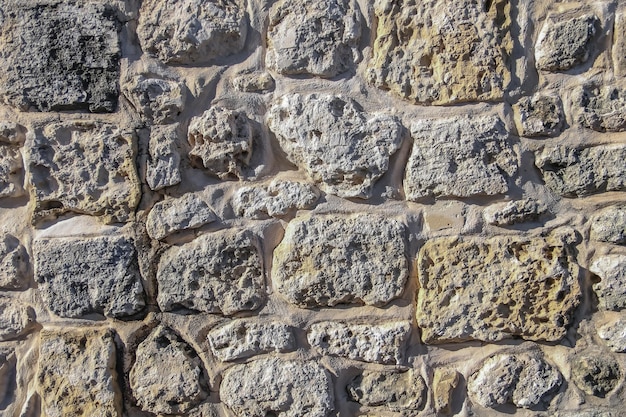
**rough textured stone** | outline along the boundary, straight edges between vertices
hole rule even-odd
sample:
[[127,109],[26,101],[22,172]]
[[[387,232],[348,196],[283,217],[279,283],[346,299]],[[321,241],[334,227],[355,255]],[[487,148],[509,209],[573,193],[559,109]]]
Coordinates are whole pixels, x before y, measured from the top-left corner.
[[132,315],[142,310],[145,305],[143,289],[137,258],[137,252],[132,241],[123,236],[101,236],[92,238],[63,238],[41,239],[34,242],[33,247],[35,262],[35,276],[39,286],[39,290],[47,307],[56,314],[62,317],[76,318],[94,313],[103,314],[108,317],[122,317]]
[[592,286],[598,298],[599,305],[602,309],[609,310],[620,310],[626,308],[626,255],[613,254],[600,257],[593,261],[589,269],[593,273],[599,276],[601,280]]
[[268,48],[266,56],[266,62],[268,67],[282,74],[309,74],[325,77],[333,77],[351,68],[358,55],[357,50],[361,26],[358,6],[354,0],[307,0],[296,2],[281,0],[273,5],[270,13],[267,37]]
[[130,219],[140,198],[140,185],[135,166],[136,146],[133,132],[122,130],[114,125],[97,122],[58,122],[38,127],[29,135],[26,146],[27,150],[26,158],[31,198],[34,202],[34,220],[53,215],[58,215],[68,212],[74,212],[98,216],[107,222],[123,222]]
[[15,372],[16,360],[14,349],[7,347],[0,347],[0,404],[4,404],[7,399],[10,395],[13,382],[13,376]]
[[535,60],[538,69],[549,71],[566,71],[588,60],[592,51],[593,39],[600,22],[596,15],[586,15],[570,18],[564,15],[549,15],[539,34],[535,50]]
[[562,383],[562,377],[559,371],[548,363],[539,354],[521,354],[515,355],[499,354],[489,358],[482,364],[480,369],[471,375],[468,381],[468,390],[472,399],[484,407],[496,407],[510,402],[518,407],[530,408],[543,403],[547,404]]
[[261,306],[265,299],[264,276],[259,242],[257,237],[250,232],[231,230],[226,230],[203,235],[191,242],[168,250],[161,258],[157,274],[159,292],[157,300],[162,311],[169,311],[182,308],[211,313],[233,314],[237,312],[254,310]]
[[502,226],[529,221],[536,220],[540,214],[544,212],[545,208],[541,203],[534,199],[529,198],[490,205],[483,212],[483,216],[486,222],[493,225]]
[[22,304],[19,300],[15,300],[6,298],[0,298],[0,341],[10,340],[18,338],[24,335],[30,331],[34,324],[35,318],[35,311],[30,307]]
[[617,77],[626,77],[626,11],[622,10],[615,15],[615,24],[613,32],[614,39],[613,42],[613,52],[614,72]]
[[122,91],[145,121],[151,124],[163,125],[175,122],[184,109],[186,97],[186,88],[184,83],[173,80],[153,77],[148,74],[141,74],[130,77],[122,86]]
[[158,240],[164,239],[174,233],[181,231],[195,229],[212,222],[218,219],[214,212],[200,195],[190,193],[176,199],[171,199],[162,201],[155,204],[148,215],[146,225],[147,232],[151,238]]
[[307,335],[308,343],[323,355],[333,355],[361,361],[386,364],[401,364],[404,359],[405,344],[408,340],[411,329],[409,322],[390,322],[377,325],[349,324],[328,321],[316,323],[311,325]]
[[307,209],[312,207],[319,199],[320,193],[313,185],[305,183],[292,181],[273,180],[269,185],[263,186],[251,186],[241,187],[236,191],[232,201],[233,208],[236,214],[243,217],[255,219],[260,219],[283,216],[297,209]]
[[275,81],[269,73],[265,72],[245,72],[237,76],[233,81],[233,85],[238,91],[254,93],[264,93],[273,90],[275,86]]
[[405,227],[397,221],[375,215],[361,216],[319,215],[294,219],[288,225],[282,241],[274,251],[272,277],[274,289],[291,303],[307,308],[354,303],[381,306],[402,294],[408,275],[408,263],[406,257]]
[[603,397],[617,386],[622,376],[622,372],[617,362],[611,356],[604,354],[597,354],[588,353],[575,357],[572,363],[571,374],[571,378],[578,388],[590,395]]
[[451,411],[453,393],[459,384],[460,380],[460,374],[453,369],[445,369],[437,368],[434,373],[433,384],[433,396],[434,408],[437,413],[449,414]]
[[517,173],[517,156],[509,144],[509,135],[502,120],[494,116],[483,116],[477,117],[464,116],[445,119],[430,119],[414,121],[411,125],[411,135],[414,140],[413,149],[406,168],[404,183],[406,198],[414,202],[424,197],[443,196],[468,197],[475,195],[493,195],[506,193],[509,188],[507,179]]
[[116,351],[113,332],[109,330],[73,330],[57,332],[43,330],[41,336],[37,381],[39,393],[42,399],[44,415],[48,417],[64,417],[68,416],[85,417],[122,417],[122,399],[117,383],[116,360]]
[[276,358],[267,358],[240,365],[236,365],[226,371],[220,386],[220,396],[229,408],[239,417],[264,417],[268,416],[285,417],[326,417],[334,408],[334,401],[330,374],[318,364],[311,362],[306,362],[283,360]]
[[267,352],[286,352],[295,350],[296,343],[292,328],[282,323],[274,321],[266,322],[257,322],[246,319],[240,319],[219,327],[209,332],[208,339],[214,355],[221,361],[229,361],[241,358],[245,358]]
[[572,96],[574,115],[574,119],[582,126],[601,132],[621,132],[626,130],[626,88],[622,85],[605,85],[600,87],[590,84],[574,89]]
[[601,339],[603,339],[611,350],[618,353],[622,353],[626,352],[626,317],[622,316],[617,319],[609,322],[599,327],[597,332]]
[[23,290],[28,286],[29,272],[29,257],[27,251],[17,238],[7,233],[0,242],[0,289],[5,290]]
[[25,193],[23,186],[23,167],[22,156],[18,147],[7,145],[0,143],[0,198],[9,197],[18,197],[24,195]]
[[244,113],[233,111],[219,107],[212,107],[200,116],[191,119],[188,132],[188,140],[191,147],[189,154],[192,163],[198,167],[204,167],[207,171],[221,179],[242,178],[242,170],[249,162],[252,155],[252,145],[253,137],[250,122]]
[[565,116],[563,112],[562,103],[559,97],[555,95],[539,93],[531,97],[524,97],[520,99],[516,107],[519,114],[520,134],[527,137],[558,136],[564,128]]
[[[162,325],[154,329],[149,335],[137,348],[135,362],[129,374],[130,386],[139,406],[144,410],[160,415],[181,414],[185,413],[206,397],[206,384],[204,380],[202,362],[195,351],[175,333]],[[167,366],[167,370],[162,369],[163,365]]]
[[626,158],[626,145],[613,144],[584,148],[575,148],[564,146],[557,146],[545,149],[536,155],[536,165],[542,171],[545,183],[552,191],[565,197],[581,197],[605,191],[620,191],[626,189],[626,166],[622,163]]
[[406,411],[410,410],[415,411],[420,410],[424,405],[426,401],[426,385],[422,377],[416,371],[411,370],[402,373],[393,372],[366,371],[356,377],[350,382],[346,388],[349,398],[354,401],[366,406],[384,406],[393,411]]
[[118,31],[121,27],[117,11],[112,5],[101,2],[93,2],[50,0],[20,1],[6,0],[0,7],[0,14],[3,18],[0,28],[0,59],[4,64],[0,70],[0,92],[5,102],[24,110],[32,109],[42,111],[87,110],[94,112],[113,112],[117,107],[120,51],[118,36]]
[[626,206],[620,205],[616,206],[610,206],[600,211],[593,216],[590,221],[591,225],[590,230],[590,238],[593,240],[617,244],[626,244]]
[[441,238],[428,241],[420,251],[417,264],[420,286],[417,303],[417,322],[421,329],[423,342],[435,343],[472,340],[495,341],[515,336],[530,340],[558,341],[564,336],[580,297],[579,269],[571,249],[555,237],[523,239],[503,236],[486,239],[478,238]]
[[306,96],[294,94],[285,96],[270,108],[268,119],[268,125],[277,138],[288,159],[306,172],[324,191],[343,197],[370,198],[373,184],[389,169],[389,158],[400,148],[402,141],[402,126],[396,117],[378,113],[366,114],[355,101],[340,96],[311,94]]
[[179,146],[179,124],[164,126],[153,126],[150,130],[149,152],[146,171],[146,180],[151,189],[156,191],[166,187],[175,185],[181,183],[181,172],[180,168],[181,156]]
[[0,120],[0,143],[14,145],[23,145],[26,139],[26,128],[14,122]]
[[509,32],[509,6],[505,1],[499,0],[488,2],[469,0],[443,3],[437,0],[410,2],[393,0],[375,2],[375,14],[377,21],[372,57],[368,64],[367,77],[373,85],[390,91],[399,96],[417,103],[447,104],[481,100],[489,101],[502,99],[511,78],[507,62],[509,52],[512,48]]
[[160,0],[147,0],[142,3],[137,32],[143,51],[169,64],[196,64],[205,63],[219,57],[230,55],[238,52],[244,47],[247,31],[247,23],[245,17],[245,9],[239,0],[176,0],[164,2]]

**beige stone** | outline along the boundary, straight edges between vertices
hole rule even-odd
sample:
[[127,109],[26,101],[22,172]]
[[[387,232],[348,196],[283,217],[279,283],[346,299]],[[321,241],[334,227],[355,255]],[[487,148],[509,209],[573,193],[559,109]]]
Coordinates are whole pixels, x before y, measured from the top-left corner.
[[592,216],[590,220],[591,225],[590,230],[590,239],[605,242],[616,244],[626,244],[626,206],[622,205],[613,205],[599,211]]
[[452,396],[460,381],[460,375],[456,370],[448,368],[437,368],[434,373],[433,384],[433,399],[435,411],[438,413],[448,414],[451,412],[452,402]]
[[263,186],[247,186],[238,188],[233,197],[232,202],[233,209],[237,215],[248,218],[257,219],[262,219],[270,217],[280,217],[296,210],[312,208],[319,198],[321,193],[312,185],[307,183],[294,181],[273,180],[270,184]]
[[165,200],[157,203],[153,206],[148,215],[146,223],[146,231],[151,238],[158,240],[164,239],[174,233],[189,230],[196,229],[213,222],[217,220],[217,216],[200,193],[188,193],[179,198]]
[[626,255],[620,254],[612,254],[599,257],[594,260],[589,268],[590,271],[600,277],[600,281],[592,285],[598,299],[600,308],[606,310],[620,310],[626,308]]
[[35,321],[35,311],[29,306],[24,304],[18,300],[6,298],[0,298],[0,341],[12,340],[23,336],[29,332],[34,327]]
[[612,51],[615,75],[621,77],[626,77],[626,10],[623,9],[615,14],[615,22],[613,32],[614,39],[613,40],[613,51]]
[[28,285],[30,267],[28,254],[25,248],[16,237],[6,234],[0,242],[0,289],[7,290],[24,290]]
[[148,74],[132,74],[122,85],[122,91],[132,104],[135,109],[147,123],[159,125],[172,123],[176,122],[178,117],[184,109],[187,91],[185,84],[177,80],[158,77]]
[[150,188],[156,191],[161,189],[179,184],[182,176],[180,166],[181,158],[181,154],[179,138],[179,124],[174,124],[165,126],[153,126],[150,130],[150,136],[147,165],[146,168],[146,180]]
[[409,370],[405,372],[365,371],[361,374],[356,376],[347,386],[346,390],[350,399],[365,406],[376,407],[384,407],[394,411],[417,411],[423,408],[426,402],[426,385],[424,380],[418,372],[414,370]]
[[483,212],[483,216],[486,222],[493,225],[502,226],[510,225],[527,221],[534,221],[546,210],[545,206],[535,199],[529,198],[501,203],[497,203],[486,207]]

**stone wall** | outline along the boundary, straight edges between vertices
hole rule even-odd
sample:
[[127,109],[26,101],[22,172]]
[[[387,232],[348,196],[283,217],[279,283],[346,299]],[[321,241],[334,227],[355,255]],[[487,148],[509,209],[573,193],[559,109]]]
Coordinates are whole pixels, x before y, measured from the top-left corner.
[[626,415],[626,163],[626,2],[619,0],[297,0],[1,0],[0,11],[0,415],[10,417],[139,417],[177,415],[195,417],[504,416],[616,417]]

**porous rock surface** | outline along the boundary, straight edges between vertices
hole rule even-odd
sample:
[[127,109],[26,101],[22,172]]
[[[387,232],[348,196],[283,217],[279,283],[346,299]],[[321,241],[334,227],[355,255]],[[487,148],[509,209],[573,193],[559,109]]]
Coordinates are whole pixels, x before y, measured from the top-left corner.
[[354,378],[346,388],[350,399],[363,405],[375,407],[385,407],[393,411],[420,410],[423,406],[426,400],[424,397],[426,386],[422,376],[411,370],[406,372],[388,372],[366,371]]
[[590,267],[590,271],[599,276],[600,281],[594,284],[593,288],[598,298],[600,308],[608,310],[620,310],[626,308],[626,255],[614,254],[600,257],[594,260]]
[[301,182],[274,180],[266,186],[247,186],[239,188],[234,195],[232,202],[233,208],[236,214],[247,218],[260,219],[270,217],[281,217],[297,209],[306,209],[311,208],[320,197],[320,193],[313,185]]
[[190,193],[176,199],[164,200],[155,204],[148,216],[146,223],[146,230],[149,236],[154,239],[161,240],[174,233],[197,228],[217,220],[217,216],[200,194]]

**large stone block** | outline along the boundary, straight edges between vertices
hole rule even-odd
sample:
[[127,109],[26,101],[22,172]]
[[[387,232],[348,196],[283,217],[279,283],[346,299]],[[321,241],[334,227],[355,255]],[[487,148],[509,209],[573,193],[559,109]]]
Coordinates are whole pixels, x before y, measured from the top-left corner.
[[617,84],[610,84],[599,86],[593,84],[589,84],[574,89],[572,96],[572,103],[574,118],[579,124],[590,129],[601,132],[620,132],[626,130],[626,86]]

